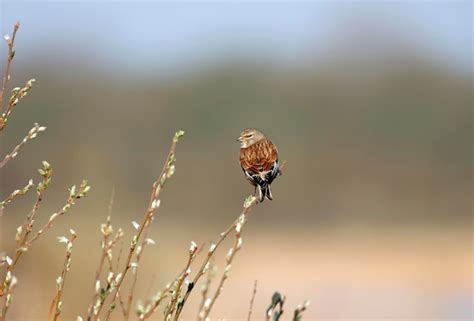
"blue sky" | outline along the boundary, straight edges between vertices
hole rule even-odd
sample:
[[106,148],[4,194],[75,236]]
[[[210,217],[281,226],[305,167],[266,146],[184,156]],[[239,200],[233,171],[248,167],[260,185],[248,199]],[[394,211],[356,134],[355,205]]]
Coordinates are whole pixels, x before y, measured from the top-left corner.
[[[109,65],[113,68],[119,65],[127,69],[141,69],[153,65],[172,70],[186,69],[228,56],[239,56],[270,60],[277,63],[290,63],[315,59],[346,42],[351,43],[354,31],[367,32],[368,42],[363,44],[375,47],[380,46],[382,51],[389,51],[398,45],[391,46],[391,38],[404,40],[437,61],[464,70],[470,68],[472,52],[472,6],[469,1],[385,2],[278,2],[163,2],[151,1],[137,2],[115,1],[40,1],[2,0],[2,33],[8,32],[16,19],[22,22],[22,41],[17,45],[44,55],[51,50],[80,61],[86,58],[91,62],[104,66]],[[383,42],[371,42],[372,32],[381,32],[386,35]],[[355,43],[346,47],[351,50],[359,45]]]

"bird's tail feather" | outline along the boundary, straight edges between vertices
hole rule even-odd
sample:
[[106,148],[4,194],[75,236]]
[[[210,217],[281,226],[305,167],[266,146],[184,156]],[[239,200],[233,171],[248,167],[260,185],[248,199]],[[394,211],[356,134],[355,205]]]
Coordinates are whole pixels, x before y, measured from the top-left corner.
[[273,199],[270,187],[270,185],[267,185],[266,187],[266,191],[265,196],[268,200],[272,200]]
[[266,188],[265,185],[258,185],[258,198],[259,202],[263,202],[265,199],[266,192]]
[[259,202],[263,202],[265,199],[266,197],[268,200],[272,200],[273,199],[272,194],[270,189],[270,185],[266,184],[261,184],[263,185],[258,185],[258,196]]

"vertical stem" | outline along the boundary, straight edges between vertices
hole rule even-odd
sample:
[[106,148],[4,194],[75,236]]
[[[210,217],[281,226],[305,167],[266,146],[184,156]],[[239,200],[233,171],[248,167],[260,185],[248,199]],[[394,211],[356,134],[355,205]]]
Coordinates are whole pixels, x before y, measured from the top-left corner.
[[254,284],[253,291],[250,303],[248,314],[247,321],[250,321],[253,309],[254,300],[256,295],[257,289],[257,280],[255,280]]
[[158,202],[161,193],[168,178],[173,174],[174,170],[175,152],[177,143],[180,137],[184,135],[184,131],[178,131],[174,135],[170,149],[162,170],[160,174],[153,184],[148,206],[137,234],[134,237],[131,243],[130,249],[127,257],[125,266],[121,274],[121,277],[114,291],[110,305],[110,306],[106,314],[105,320],[109,320],[112,313],[115,307],[115,301],[116,301],[122,284],[131,266],[130,266],[132,258],[137,246],[137,244],[143,234],[144,230],[152,216],[156,207],[156,202]]
[[[0,91],[0,112],[1,112],[3,108],[4,96],[5,91],[8,83],[10,79],[10,72],[11,66],[14,56],[14,43],[16,36],[16,34],[18,30],[20,25],[18,21],[14,27],[11,38],[7,41],[8,45],[8,54],[6,66],[5,71],[3,78],[2,87]],[[0,123],[0,130],[4,128],[3,127]]]

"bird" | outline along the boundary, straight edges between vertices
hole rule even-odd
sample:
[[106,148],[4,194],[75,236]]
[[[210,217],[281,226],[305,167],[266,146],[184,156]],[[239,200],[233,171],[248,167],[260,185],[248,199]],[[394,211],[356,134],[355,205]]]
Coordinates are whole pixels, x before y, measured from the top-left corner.
[[240,165],[247,179],[255,188],[254,196],[257,197],[258,192],[258,201],[262,203],[265,199],[272,200],[273,198],[270,187],[275,178],[280,174],[280,165],[278,159],[278,152],[275,146],[260,130],[253,128],[245,128],[237,139],[240,143]]

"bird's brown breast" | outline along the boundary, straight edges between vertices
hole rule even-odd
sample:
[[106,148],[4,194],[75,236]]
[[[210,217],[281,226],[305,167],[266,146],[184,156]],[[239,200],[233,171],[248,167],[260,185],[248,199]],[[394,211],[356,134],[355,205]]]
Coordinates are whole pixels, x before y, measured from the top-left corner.
[[268,171],[272,169],[278,157],[277,151],[275,147],[272,142],[267,139],[262,139],[262,140],[252,145],[247,148],[241,148],[240,153],[240,162],[243,169],[250,173],[254,174],[258,174],[262,172]]

